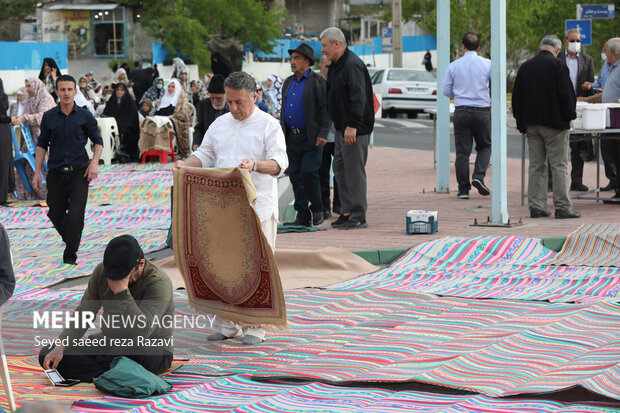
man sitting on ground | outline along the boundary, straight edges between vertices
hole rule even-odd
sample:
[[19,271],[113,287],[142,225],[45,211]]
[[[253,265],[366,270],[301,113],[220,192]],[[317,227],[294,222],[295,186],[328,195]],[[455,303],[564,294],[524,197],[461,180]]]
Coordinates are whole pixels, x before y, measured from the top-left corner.
[[[101,321],[102,332],[89,337],[90,341],[80,340],[88,328],[82,324],[79,328],[65,328],[59,336],[68,346],[61,345],[42,348],[39,357],[39,362],[44,369],[56,369],[64,378],[89,381],[105,372],[114,358],[120,356],[125,356],[135,361],[151,372],[160,374],[170,367],[173,357],[172,338],[173,328],[162,321],[173,317],[174,307],[172,292],[172,284],[167,274],[145,258],[143,252],[136,239],[130,235],[122,235],[111,240],[106,247],[102,264],[96,265],[80,304],[74,312],[90,312],[94,317],[103,306],[103,318],[110,320],[115,318],[134,319],[133,328],[116,324],[111,320],[107,325]],[[92,345],[96,341],[103,345]]]

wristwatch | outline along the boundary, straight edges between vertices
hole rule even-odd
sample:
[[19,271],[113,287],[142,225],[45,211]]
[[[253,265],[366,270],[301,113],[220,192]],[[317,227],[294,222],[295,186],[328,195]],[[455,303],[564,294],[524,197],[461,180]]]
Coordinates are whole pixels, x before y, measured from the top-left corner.
[[256,172],[258,168],[258,164],[256,159],[253,159],[253,167],[252,172]]

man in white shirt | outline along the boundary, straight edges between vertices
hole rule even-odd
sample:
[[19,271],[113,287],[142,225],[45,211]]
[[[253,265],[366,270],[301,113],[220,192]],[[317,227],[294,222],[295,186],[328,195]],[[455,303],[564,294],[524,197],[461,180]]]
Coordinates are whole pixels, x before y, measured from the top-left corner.
[[[255,108],[254,102],[257,96],[256,83],[248,73],[236,72],[229,75],[224,82],[226,97],[230,112],[217,118],[208,129],[199,148],[187,160],[176,162],[176,167],[210,167],[215,163],[220,167],[238,167],[247,169],[251,174],[257,195],[255,210],[261,222],[261,226],[269,244],[274,252],[277,229],[278,203],[278,194],[277,179],[288,166],[284,134],[277,119]],[[237,325],[224,321],[222,325],[222,332],[209,335],[209,341],[222,340],[233,337],[241,330]],[[258,328],[243,328],[244,337],[242,343],[247,344],[257,344],[264,340],[265,330]]]

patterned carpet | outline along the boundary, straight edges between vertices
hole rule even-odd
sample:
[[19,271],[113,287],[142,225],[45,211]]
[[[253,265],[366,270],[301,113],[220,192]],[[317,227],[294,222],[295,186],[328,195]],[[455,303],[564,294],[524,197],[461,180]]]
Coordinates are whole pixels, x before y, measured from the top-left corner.
[[[88,383],[63,389],[49,386],[34,356],[9,356],[9,366],[18,403],[48,399],[74,405],[76,411],[93,412],[133,411],[140,412],[215,411],[327,411],[360,412],[418,411],[555,412],[618,412],[619,404],[553,402],[553,392],[578,387],[620,401],[620,304],[618,298],[620,269],[548,265],[556,255],[534,240],[515,237],[444,238],[415,246],[390,267],[323,290],[298,290],[285,292],[290,331],[269,334],[264,344],[244,347],[237,338],[221,343],[205,343],[203,331],[188,336],[176,355],[191,360],[164,378],[174,384],[173,393],[143,400],[128,400],[105,396]],[[84,234],[77,267],[62,264],[62,243],[45,216],[46,209],[26,203],[0,209],[0,220],[9,231],[18,283],[12,302],[36,303],[51,302],[71,305],[82,297],[80,292],[53,291],[42,287],[71,276],[88,274],[101,259],[105,244],[114,236],[126,232],[135,235],[147,252],[163,248],[170,221],[170,173],[160,164],[103,166],[100,177],[91,188]],[[381,389],[381,382],[410,382],[432,385],[433,393]],[[8,351],[25,345],[31,338],[25,330],[3,340]],[[19,314],[10,305],[2,320],[8,326]],[[184,291],[175,291],[175,301],[186,299]],[[299,381],[294,384],[281,381],[291,378]],[[6,400],[0,396],[0,405],[6,408]],[[457,389],[445,394],[444,388]]]

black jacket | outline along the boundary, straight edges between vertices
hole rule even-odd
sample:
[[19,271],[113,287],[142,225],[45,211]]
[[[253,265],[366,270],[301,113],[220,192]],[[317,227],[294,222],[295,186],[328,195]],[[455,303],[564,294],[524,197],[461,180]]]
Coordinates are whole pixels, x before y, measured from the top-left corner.
[[541,50],[538,55],[525,62],[520,67],[514,85],[512,95],[512,110],[520,132],[525,133],[528,126],[534,125],[545,126],[553,129],[562,130],[570,128],[570,121],[576,117],[576,98],[567,66],[558,59],[549,51]]
[[[594,83],[594,69],[592,57],[582,52],[580,52],[578,56],[578,69],[576,89],[576,97],[586,97],[592,95],[592,90],[582,90],[581,85],[586,82]],[[558,59],[566,66],[566,50],[562,50],[558,55]]]
[[[323,77],[311,70],[305,84],[302,96],[307,137],[312,145],[316,144],[317,136],[326,139],[332,124],[327,110],[326,93],[326,83]],[[284,119],[284,109],[286,106],[286,96],[293,79],[296,75],[293,74],[285,80],[282,91],[282,101],[280,119],[281,125],[286,136],[287,128]]]
[[344,132],[347,126],[357,129],[357,135],[366,135],[372,132],[374,125],[374,119],[373,90],[368,71],[362,60],[347,48],[342,56],[336,61],[331,63],[328,74],[327,95],[327,105],[330,116],[334,123],[336,131]]
[[[214,109],[210,99],[201,99],[197,108],[197,122],[194,129],[192,145],[196,145],[200,146],[202,142],[204,136],[207,130],[211,124],[215,119],[215,109]],[[229,111],[227,104],[223,112],[226,113]]]

